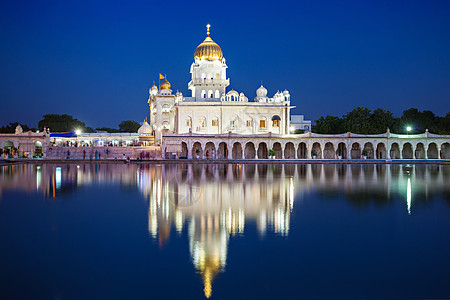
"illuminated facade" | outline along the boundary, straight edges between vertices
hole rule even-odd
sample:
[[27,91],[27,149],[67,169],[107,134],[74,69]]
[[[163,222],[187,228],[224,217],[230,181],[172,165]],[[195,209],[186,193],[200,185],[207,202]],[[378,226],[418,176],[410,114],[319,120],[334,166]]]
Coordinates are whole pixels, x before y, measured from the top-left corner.
[[188,87],[191,92],[191,97],[185,97],[179,92],[173,95],[170,84],[165,77],[159,88],[154,83],[149,92],[150,96],[148,101],[150,108],[150,124],[155,131],[156,142],[161,142],[163,133],[185,134],[190,132],[204,134],[221,134],[230,132],[240,134],[261,134],[270,132],[276,134],[288,134],[290,130],[290,110],[294,108],[290,104],[290,95],[288,91],[278,92],[271,98],[267,96],[268,92],[262,85],[257,89],[254,101],[250,101],[244,93],[233,90],[226,92],[226,88],[230,85],[230,79],[226,76],[227,65],[220,46],[211,39],[208,24],[207,37],[195,50],[193,62],[190,69],[191,77]]

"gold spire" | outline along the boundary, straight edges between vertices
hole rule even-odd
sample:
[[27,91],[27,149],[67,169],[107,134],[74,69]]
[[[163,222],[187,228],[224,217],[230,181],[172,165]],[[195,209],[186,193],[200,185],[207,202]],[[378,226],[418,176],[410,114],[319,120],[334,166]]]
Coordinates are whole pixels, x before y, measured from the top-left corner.
[[209,61],[218,60],[220,61],[223,57],[223,54],[221,49],[219,45],[213,41],[210,37],[210,24],[207,24],[207,36],[203,42],[197,47],[194,54],[194,58],[196,59],[211,60]]

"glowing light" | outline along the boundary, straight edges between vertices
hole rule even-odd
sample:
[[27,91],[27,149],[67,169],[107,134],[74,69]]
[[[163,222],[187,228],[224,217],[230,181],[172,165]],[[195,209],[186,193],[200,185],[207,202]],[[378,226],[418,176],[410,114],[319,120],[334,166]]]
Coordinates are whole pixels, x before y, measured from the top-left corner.
[[295,127],[294,126],[290,126],[290,131],[293,132],[295,131]]
[[406,130],[408,131],[406,132],[410,132],[412,129],[412,127],[411,126],[407,126]]
[[75,130],[75,133],[78,135],[82,134],[81,133],[81,131],[82,130],[79,129]]

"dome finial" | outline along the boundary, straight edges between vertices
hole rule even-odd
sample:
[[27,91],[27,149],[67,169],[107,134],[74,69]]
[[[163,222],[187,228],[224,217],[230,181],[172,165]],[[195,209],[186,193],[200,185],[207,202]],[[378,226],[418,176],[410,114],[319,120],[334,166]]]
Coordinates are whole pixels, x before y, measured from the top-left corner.
[[210,29],[211,25],[209,24],[206,25],[207,29],[207,36],[210,36]]

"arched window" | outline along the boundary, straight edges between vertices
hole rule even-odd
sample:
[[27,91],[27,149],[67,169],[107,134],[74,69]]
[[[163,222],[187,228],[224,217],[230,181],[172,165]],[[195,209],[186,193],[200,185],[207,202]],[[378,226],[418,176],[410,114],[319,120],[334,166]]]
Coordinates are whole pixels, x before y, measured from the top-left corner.
[[215,76],[216,80],[219,80],[220,78],[220,74],[218,73],[217,72]]
[[279,127],[280,125],[281,118],[277,115],[275,115],[274,117],[273,115],[272,122],[272,126],[275,127]]
[[203,90],[201,92],[201,98],[206,98],[206,92],[207,91]]
[[201,128],[206,128],[207,124],[206,123],[206,119],[207,118],[204,117],[200,118],[199,123],[199,124]]
[[219,90],[216,90],[215,93],[215,98],[220,98],[220,94]]
[[209,79],[213,80],[214,78],[213,79],[213,74],[211,73],[209,74],[208,75],[208,79]]
[[204,73],[201,74],[201,79],[204,80],[206,79],[206,74]]
[[213,92],[214,91],[210,90],[208,92],[208,98],[213,98]]

